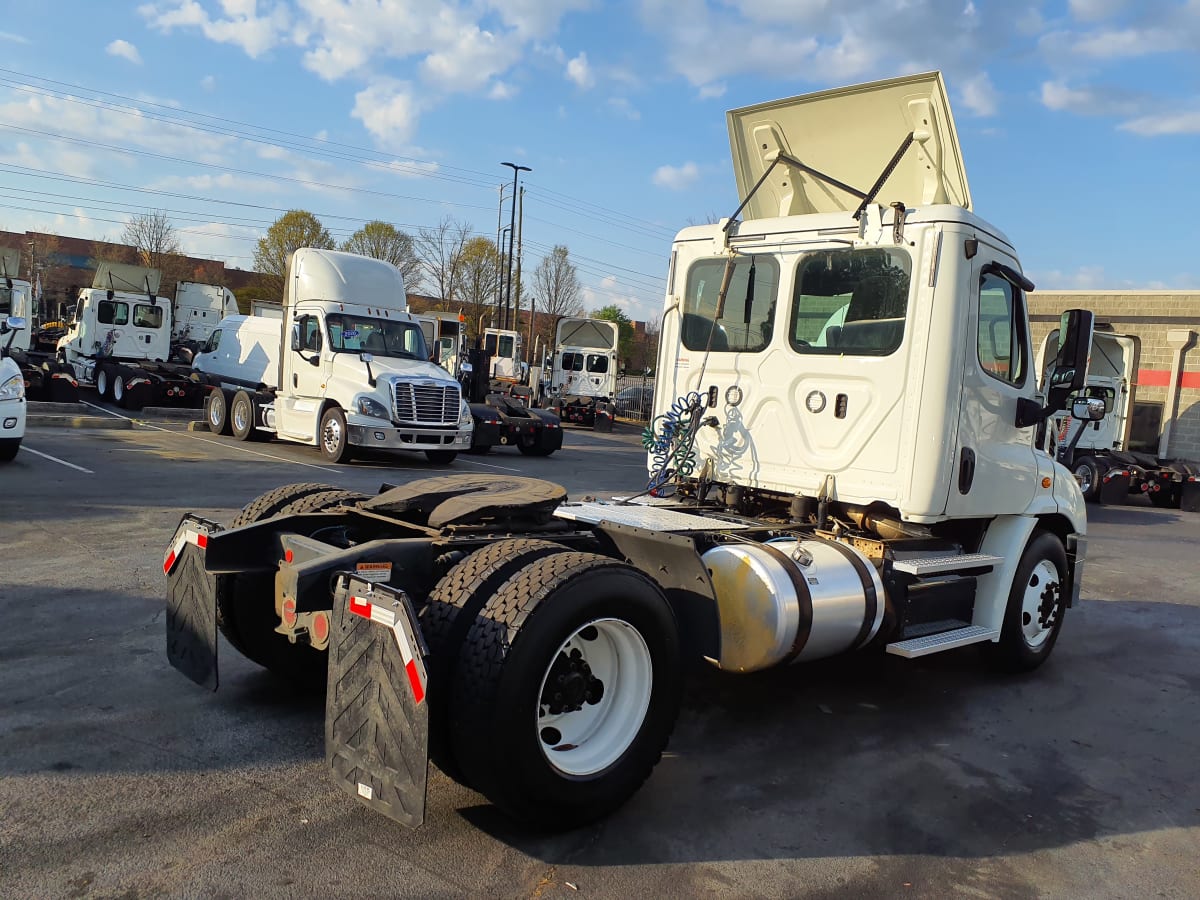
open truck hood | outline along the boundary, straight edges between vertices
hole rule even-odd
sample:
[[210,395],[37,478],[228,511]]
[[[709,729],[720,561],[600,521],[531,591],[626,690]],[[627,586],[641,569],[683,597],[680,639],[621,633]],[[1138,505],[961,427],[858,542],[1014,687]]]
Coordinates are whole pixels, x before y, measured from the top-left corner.
[[[909,133],[915,138],[883,185],[874,201],[886,205],[899,200],[907,206],[951,204],[971,209],[969,188],[944,83],[939,71],[820,92],[728,111],[727,119],[739,199],[743,200],[780,152],[863,193],[869,192]],[[857,210],[862,198],[783,162],[778,163],[741,214],[746,219]]]

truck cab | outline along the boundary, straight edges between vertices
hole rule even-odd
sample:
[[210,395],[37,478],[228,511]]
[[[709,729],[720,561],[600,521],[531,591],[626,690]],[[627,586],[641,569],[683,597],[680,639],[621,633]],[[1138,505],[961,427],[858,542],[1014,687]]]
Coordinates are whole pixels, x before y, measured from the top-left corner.
[[490,376],[492,380],[513,383],[525,383],[525,365],[523,361],[523,342],[521,334],[517,331],[486,328],[483,334],[483,348],[491,359],[491,367]]
[[303,248],[293,254],[285,295],[283,333],[287,345],[281,352],[275,400],[263,408],[263,423],[290,440],[318,445],[329,460],[343,460],[356,448],[424,451],[431,461],[445,463],[470,446],[473,422],[455,379],[431,361],[420,323],[409,313],[401,273],[388,263],[352,254]]
[[592,427],[602,431],[611,430],[613,417],[618,361],[619,324],[610,321],[584,318],[564,318],[558,323],[550,379],[551,406],[564,420]]
[[181,281],[176,286],[171,333],[171,340],[176,354],[187,360],[195,355],[207,341],[210,335],[219,322],[227,316],[238,314],[239,310],[235,296],[228,288],[218,285]]

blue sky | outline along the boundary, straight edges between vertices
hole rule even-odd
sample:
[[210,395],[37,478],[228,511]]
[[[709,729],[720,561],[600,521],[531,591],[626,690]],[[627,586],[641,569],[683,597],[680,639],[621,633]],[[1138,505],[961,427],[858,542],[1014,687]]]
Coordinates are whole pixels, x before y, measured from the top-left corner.
[[654,319],[660,307],[670,240],[679,228],[731,213],[737,204],[724,114],[727,109],[845,84],[940,68],[947,82],[976,210],[1015,240],[1027,272],[1041,288],[1200,288],[1200,255],[1192,222],[1200,202],[1200,0],[1072,0],[1053,2],[786,0],[491,0],[441,4],[429,0],[153,0],[146,2],[5,3],[0,35],[0,228],[116,239],[130,214],[167,209],[189,251],[249,269],[255,241],[282,209],[303,208],[317,213],[338,239],[375,217],[412,231],[450,216],[494,238],[500,185],[512,179],[502,160],[525,164],[524,268],[529,272],[556,243],[569,247],[592,309],[615,301],[635,319]]

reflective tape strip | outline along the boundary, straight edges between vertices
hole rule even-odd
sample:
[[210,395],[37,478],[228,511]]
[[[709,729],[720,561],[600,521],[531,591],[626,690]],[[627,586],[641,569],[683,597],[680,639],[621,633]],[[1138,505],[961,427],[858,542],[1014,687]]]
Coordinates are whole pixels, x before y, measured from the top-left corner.
[[169,575],[187,543],[192,543],[200,549],[206,549],[208,534],[189,529],[184,529],[178,534],[174,543],[169,549],[164,560],[163,573]]
[[351,595],[348,606],[350,612],[388,628],[392,632],[401,655],[407,677],[416,703],[420,704],[424,699],[426,691],[425,673],[415,657],[400,619],[393,610]]

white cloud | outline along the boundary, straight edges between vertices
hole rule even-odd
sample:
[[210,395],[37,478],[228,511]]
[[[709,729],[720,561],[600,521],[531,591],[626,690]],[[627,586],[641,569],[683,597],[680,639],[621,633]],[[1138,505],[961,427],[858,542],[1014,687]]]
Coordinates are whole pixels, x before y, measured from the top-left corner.
[[509,37],[497,35],[474,26],[464,27],[460,25],[453,35],[440,35],[439,47],[425,57],[421,64],[421,71],[427,81],[443,89],[451,91],[470,91],[483,87],[495,76],[505,71],[520,58],[520,45]]
[[356,94],[352,115],[361,120],[369,132],[381,143],[394,144],[404,144],[410,141],[415,132],[420,110],[418,101],[412,84],[394,79],[382,78],[374,81],[366,88]]
[[201,79],[200,84],[203,90],[210,92],[214,90],[216,86],[216,77],[210,74]]
[[274,160],[284,159],[291,155],[288,150],[277,145],[268,144],[266,145],[259,145],[255,151],[260,158]]
[[204,193],[222,191],[243,196],[254,193],[281,193],[284,189],[293,190],[274,179],[223,172],[224,173],[183,176],[170,175],[154,181],[146,186],[155,190],[178,190],[183,189]]
[[586,52],[582,52],[566,63],[566,77],[579,87],[586,90],[594,86],[595,80],[589,68]]
[[1068,7],[1072,17],[1079,21],[1086,22],[1098,21],[1113,16],[1127,6],[1127,0],[1068,0]]
[[3,41],[22,44],[28,44],[30,43],[29,39],[21,35],[15,33],[0,31],[0,41]]
[[1142,116],[1123,123],[1118,127],[1122,130],[1149,137],[1189,134],[1200,134],[1200,110],[1189,111]]
[[508,83],[501,81],[495,81],[488,93],[489,98],[495,100],[507,100],[511,99],[517,95],[518,91],[516,87]]
[[439,163],[414,160],[394,160],[386,163],[365,163],[367,168],[399,176],[405,178],[416,178],[434,175],[440,171]]
[[227,17],[215,18],[196,0],[166,0],[162,3],[147,3],[137,9],[149,25],[167,34],[174,29],[197,28],[209,39],[219,43],[230,43],[240,47],[252,58],[257,58],[278,44],[290,30],[291,22],[289,7],[281,2],[270,4],[263,2],[264,14],[259,15],[257,0],[221,0],[221,6]]
[[727,85],[723,82],[717,82],[703,85],[699,88],[698,95],[699,99],[713,99],[723,97],[727,90]]
[[1041,100],[1044,106],[1051,110],[1069,112],[1080,115],[1133,115],[1143,107],[1145,98],[1117,87],[1109,86],[1085,87],[1071,87],[1064,80],[1043,82],[1041,89]]
[[641,116],[640,112],[632,106],[628,99],[621,97],[613,97],[608,99],[607,104],[610,109],[615,113],[628,119],[635,121],[640,120]]
[[982,117],[992,116],[996,114],[998,105],[998,94],[987,73],[983,71],[976,76],[963,82],[961,88],[962,101],[969,110],[976,115]]
[[106,53],[112,56],[123,58],[137,65],[142,65],[142,60],[136,46],[122,39],[115,39],[106,46]]
[[656,169],[652,176],[652,182],[657,186],[676,191],[684,190],[693,184],[700,176],[699,167],[693,162],[689,161],[680,166],[663,165]]

